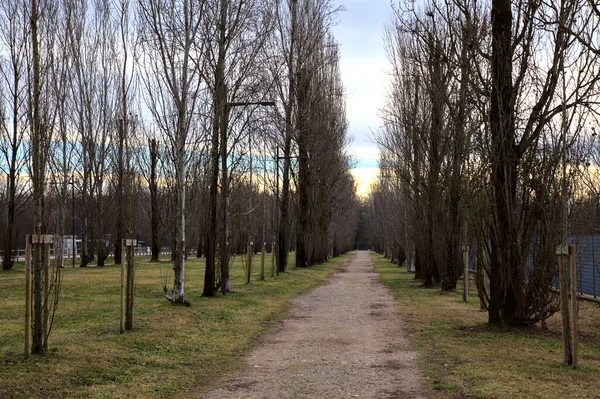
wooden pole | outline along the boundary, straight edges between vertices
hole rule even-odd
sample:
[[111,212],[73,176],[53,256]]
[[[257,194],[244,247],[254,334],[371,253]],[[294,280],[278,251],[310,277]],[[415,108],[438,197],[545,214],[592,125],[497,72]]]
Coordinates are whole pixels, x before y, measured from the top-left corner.
[[572,349],[572,367],[575,369],[578,365],[578,310],[577,287],[576,254],[576,245],[570,245],[569,248],[570,270],[571,292],[571,319]]
[[247,284],[250,284],[251,280],[252,265],[253,247],[253,243],[251,240],[251,236],[250,234],[248,238],[247,253]]
[[274,277],[275,271],[275,252],[276,248],[275,241],[275,237],[274,235],[272,240],[271,257],[271,277]]
[[125,239],[122,239],[121,242],[121,304],[120,327],[120,333],[125,333],[125,299],[126,295],[125,291],[126,283],[126,269],[127,265],[125,261],[124,262],[125,256]]
[[557,251],[559,266],[560,292],[560,300],[562,324],[563,352],[563,359],[564,363],[571,365],[572,361],[571,341],[569,313],[568,291],[567,270],[567,260],[568,248],[565,246],[558,246]]
[[[127,254],[126,260],[127,266],[127,285],[125,321],[125,329],[129,331],[133,330],[134,320],[134,307],[135,285],[135,249],[137,245],[137,240],[133,239],[126,239],[126,245],[125,254]],[[122,262],[126,262],[123,258]]]
[[261,269],[260,280],[263,281],[265,280],[265,274],[264,276],[265,268],[265,255],[266,243],[263,239],[262,247],[261,258]]
[[[42,263],[43,261],[44,279],[44,288],[43,321],[43,350],[45,354],[48,350],[49,328],[50,300],[49,296],[50,290],[49,286],[50,284],[50,280],[49,276],[51,271],[50,258],[50,245],[51,239],[44,239],[42,244],[38,244],[42,246],[43,256]],[[53,236],[43,236],[44,238],[51,237]]]
[[463,298],[464,302],[468,302],[469,292],[469,247],[465,245],[462,248],[463,253],[464,279],[464,287]]
[[31,281],[32,277],[31,260],[31,235],[27,233],[26,238],[25,261],[25,354],[24,352],[25,359],[29,359],[31,352],[31,310],[32,288]]

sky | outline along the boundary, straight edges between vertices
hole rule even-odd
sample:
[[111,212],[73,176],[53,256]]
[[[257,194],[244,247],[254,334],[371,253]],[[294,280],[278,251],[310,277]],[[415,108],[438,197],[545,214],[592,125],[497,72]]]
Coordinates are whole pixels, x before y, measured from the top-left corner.
[[336,4],[345,8],[338,16],[338,24],[332,28],[336,40],[340,43],[341,61],[341,73],[346,92],[347,117],[349,124],[349,134],[352,139],[349,151],[356,161],[356,167],[352,171],[357,183],[357,194],[364,197],[368,192],[369,186],[377,176],[378,170],[377,166],[378,152],[377,146],[373,142],[373,134],[380,126],[379,110],[383,107],[388,79],[386,72],[388,64],[384,51],[383,36],[384,24],[390,19],[391,9],[389,0],[335,0]]

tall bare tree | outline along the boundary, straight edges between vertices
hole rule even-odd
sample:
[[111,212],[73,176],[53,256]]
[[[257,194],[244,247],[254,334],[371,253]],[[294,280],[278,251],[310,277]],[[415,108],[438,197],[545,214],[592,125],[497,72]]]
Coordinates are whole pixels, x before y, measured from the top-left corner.
[[195,118],[195,113],[202,81],[200,65],[204,42],[200,34],[204,14],[205,0],[183,0],[173,2],[161,0],[139,0],[139,7],[141,18],[143,56],[141,58],[142,77],[146,91],[146,102],[158,127],[168,140],[171,151],[170,157],[175,170],[176,214],[175,245],[173,269],[174,273],[173,295],[169,298],[173,303],[186,303],[184,288],[185,274],[185,254],[186,176],[189,157],[190,134]]
[[480,294],[486,307],[489,300],[489,321],[493,324],[529,324],[544,320],[557,309],[556,297],[550,288],[555,273],[554,248],[561,234],[561,196],[565,193],[559,173],[561,161],[580,140],[582,121],[597,111],[598,76],[593,71],[598,59],[588,32],[595,22],[593,8],[586,7],[587,2],[566,0],[553,4],[504,0],[493,0],[490,8],[476,2],[458,0],[450,3],[431,1],[420,12],[408,1],[396,8],[388,33],[389,52],[394,72],[394,81],[386,113],[386,124],[380,138],[383,164],[389,166],[403,187],[397,194],[406,198],[408,204],[406,222],[412,232],[417,276],[427,284],[439,284],[445,289],[454,289],[459,273],[459,247],[470,240],[480,256],[479,269],[490,276],[491,286],[489,292],[479,283]]
[[[213,296],[219,284],[224,295],[229,291],[229,274],[230,260],[227,246],[228,232],[227,203],[231,187],[228,177],[234,169],[234,165],[228,165],[228,158],[233,155],[235,146],[245,133],[248,122],[252,117],[253,110],[250,103],[263,101],[268,89],[264,83],[264,75],[259,69],[265,58],[264,46],[271,29],[271,2],[214,0],[208,3],[209,16],[206,20],[205,28],[206,36],[216,38],[206,47],[205,72],[212,101],[212,121],[208,188],[208,202],[209,206],[206,231],[206,269],[203,296]],[[220,282],[217,281],[217,246],[219,244]],[[220,212],[219,211],[219,172],[221,173]],[[221,232],[218,228],[218,216],[222,217]]]
[[27,22],[26,6],[24,2],[19,0],[4,1],[0,7],[0,20],[5,21],[0,28],[0,32],[2,36],[2,56],[0,56],[0,93],[1,97],[0,110],[0,151],[3,157],[2,170],[6,177],[6,205],[3,216],[4,222],[4,231],[2,243],[3,255],[2,263],[4,271],[12,268],[13,264],[12,254],[17,242],[16,231],[16,218],[22,209],[24,197],[24,187],[20,178],[26,159],[23,141],[28,128],[27,111],[27,45],[30,31]]

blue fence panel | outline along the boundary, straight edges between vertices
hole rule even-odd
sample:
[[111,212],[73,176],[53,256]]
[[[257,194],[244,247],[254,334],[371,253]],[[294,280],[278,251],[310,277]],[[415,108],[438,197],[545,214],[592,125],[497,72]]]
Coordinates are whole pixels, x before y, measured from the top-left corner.
[[[569,236],[568,243],[576,246],[577,252],[577,289],[579,293],[595,297],[600,297],[600,234],[586,235]],[[477,256],[473,245],[470,249],[469,269],[476,270],[476,262]],[[532,266],[531,254],[527,260],[527,266],[526,275],[528,275]],[[558,275],[554,281],[554,285],[558,287]]]
[[577,280],[578,292],[595,297],[600,296],[600,234],[595,234],[591,235],[582,235],[569,237],[569,244],[577,246],[577,271],[578,275]]

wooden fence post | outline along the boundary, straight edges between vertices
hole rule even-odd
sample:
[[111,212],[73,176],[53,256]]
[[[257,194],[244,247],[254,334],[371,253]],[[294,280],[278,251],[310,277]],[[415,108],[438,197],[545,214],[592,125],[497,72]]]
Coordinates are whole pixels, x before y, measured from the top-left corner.
[[125,333],[125,302],[126,292],[125,294],[126,281],[125,279],[126,273],[125,248],[126,241],[122,238],[121,247],[121,304],[120,327],[120,333]]
[[261,261],[261,269],[260,280],[263,281],[265,280],[265,274],[264,276],[265,266],[265,257],[266,243],[264,240],[262,244]]
[[577,369],[578,363],[578,309],[577,286],[576,257],[576,245],[569,245],[570,270],[571,292],[571,328],[572,340],[571,344],[572,356],[572,367]]
[[563,359],[564,363],[571,365],[572,363],[571,337],[570,330],[569,307],[569,299],[567,263],[568,247],[561,245],[557,247],[556,255],[558,255],[559,269],[560,299],[562,326],[563,350]]
[[126,307],[126,312],[125,329],[129,331],[133,330],[134,320],[134,308],[135,286],[135,250],[137,246],[137,239],[126,239],[126,252],[128,256],[126,257],[127,265],[127,284]]
[[24,352],[25,359],[29,359],[31,352],[31,311],[32,289],[31,282],[32,278],[31,259],[31,235],[27,233],[26,238],[25,261],[25,354]]
[[271,277],[274,277],[275,273],[275,251],[276,247],[275,242],[275,237],[274,235],[272,239],[271,254]]
[[464,287],[463,298],[464,302],[468,302],[469,292],[469,247],[465,245],[462,248],[463,262],[464,272]]
[[251,240],[251,236],[248,237],[247,254],[247,284],[250,284],[251,280],[252,263],[253,251],[253,243]]
[[53,240],[53,235],[44,235],[41,241],[43,241],[42,246],[43,260],[45,273],[44,280],[44,302],[43,325],[44,337],[43,339],[44,353],[46,353],[48,349],[49,334],[50,326],[49,327],[50,321],[49,319],[50,315],[50,275],[51,271],[50,252],[50,244]]

